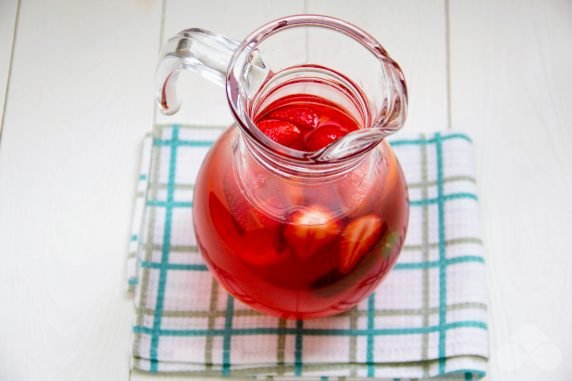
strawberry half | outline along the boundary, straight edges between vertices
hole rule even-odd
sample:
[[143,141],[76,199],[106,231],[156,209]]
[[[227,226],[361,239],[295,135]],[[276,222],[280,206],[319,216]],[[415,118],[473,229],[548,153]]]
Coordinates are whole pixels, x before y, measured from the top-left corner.
[[258,128],[266,135],[278,143],[294,149],[301,150],[302,148],[302,135],[300,129],[296,126],[284,120],[272,119],[264,119],[256,123]]
[[293,249],[295,255],[301,259],[307,259],[315,255],[319,250],[338,236],[341,230],[339,225],[328,210],[318,206],[311,206],[307,208],[294,211],[289,217],[289,222],[284,229],[284,237],[286,241]]
[[302,106],[297,107],[290,107],[286,109],[280,109],[271,113],[269,116],[270,118],[283,120],[295,125],[301,129],[312,130],[318,126],[319,122],[319,117],[317,113],[312,109],[308,107]]
[[377,215],[370,214],[358,218],[349,223],[345,228],[341,235],[340,248],[340,259],[339,268],[342,273],[347,273],[351,271],[363,257],[377,242],[381,236],[382,228],[383,225],[381,220]]
[[346,135],[349,131],[338,125],[329,124],[320,127],[308,134],[306,138],[306,147],[307,151],[316,151],[321,149],[327,146],[342,137]]

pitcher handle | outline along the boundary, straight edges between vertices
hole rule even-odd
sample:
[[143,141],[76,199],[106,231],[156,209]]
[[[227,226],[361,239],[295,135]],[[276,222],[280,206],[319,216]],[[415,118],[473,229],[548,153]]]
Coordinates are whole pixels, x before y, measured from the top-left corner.
[[222,35],[198,28],[191,28],[182,31],[170,39],[162,50],[155,77],[156,100],[161,112],[167,115],[171,115],[177,112],[181,105],[181,100],[177,95],[176,84],[179,73],[183,70],[189,70],[197,73],[203,77],[221,86],[225,85],[228,65],[240,42],[228,38]]

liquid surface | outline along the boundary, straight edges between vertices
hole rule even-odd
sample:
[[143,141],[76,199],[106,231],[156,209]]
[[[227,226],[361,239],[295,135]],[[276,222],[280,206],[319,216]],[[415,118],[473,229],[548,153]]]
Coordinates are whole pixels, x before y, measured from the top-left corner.
[[260,130],[276,142],[291,148],[303,151],[316,151],[334,142],[352,131],[359,129],[359,125],[349,112],[339,105],[320,97],[311,95],[289,95],[273,102],[256,115],[255,122]]

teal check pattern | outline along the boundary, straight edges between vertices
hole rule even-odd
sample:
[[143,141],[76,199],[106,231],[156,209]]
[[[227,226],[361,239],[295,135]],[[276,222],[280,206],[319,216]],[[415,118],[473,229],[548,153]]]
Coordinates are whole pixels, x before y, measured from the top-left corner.
[[133,368],[146,371],[183,373],[201,378],[215,376],[266,379],[297,377],[320,380],[344,379],[348,377],[390,380],[437,378],[460,380],[475,380],[484,377],[488,357],[487,300],[484,253],[479,228],[478,200],[473,164],[473,143],[467,135],[450,131],[397,137],[390,141],[403,167],[409,187],[410,217],[408,236],[397,264],[375,293],[350,311],[334,317],[305,321],[291,321],[260,315],[226,293],[209,274],[196,247],[192,223],[192,197],[194,181],[202,159],[221,132],[222,128],[176,125],[159,125],[144,139],[129,248],[128,269],[128,286],[134,295],[136,316],[133,328]]

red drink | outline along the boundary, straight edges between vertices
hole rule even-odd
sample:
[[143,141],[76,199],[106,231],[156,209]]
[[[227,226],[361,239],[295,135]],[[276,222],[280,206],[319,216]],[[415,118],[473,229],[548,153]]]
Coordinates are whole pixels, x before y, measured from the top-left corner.
[[338,105],[321,97],[309,95],[291,95],[279,99],[273,102],[257,114],[255,121],[262,132],[263,132],[274,140],[288,147],[304,151],[316,151],[337,140],[352,131],[359,129],[359,125],[351,114]]
[[[372,291],[395,262],[404,238],[408,219],[407,193],[404,179],[397,161],[387,143],[383,142],[347,173],[312,182],[300,181],[280,176],[258,164],[241,142],[232,149],[239,130],[231,127],[217,142],[206,158],[198,178],[194,202],[195,229],[200,250],[216,278],[236,297],[260,311],[287,318],[315,318],[341,312],[356,304]],[[278,99],[259,112],[254,119],[259,128],[275,141],[299,150],[312,151],[323,147],[360,126],[346,109],[322,98],[306,95],[293,95]],[[237,155],[244,158],[236,166],[231,165]]]

